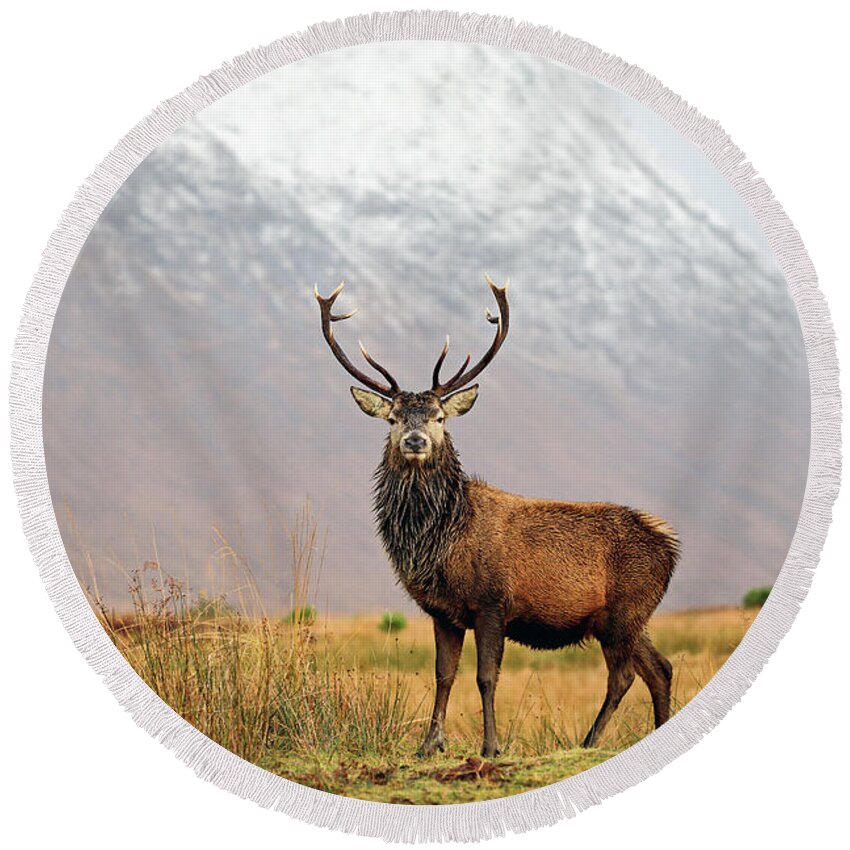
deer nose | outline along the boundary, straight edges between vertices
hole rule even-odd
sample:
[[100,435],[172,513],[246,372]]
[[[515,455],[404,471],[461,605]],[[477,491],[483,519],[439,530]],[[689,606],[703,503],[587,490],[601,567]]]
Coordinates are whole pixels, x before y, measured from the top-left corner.
[[406,436],[403,441],[403,448],[407,451],[414,453],[422,452],[426,448],[427,442],[426,436],[415,432]]

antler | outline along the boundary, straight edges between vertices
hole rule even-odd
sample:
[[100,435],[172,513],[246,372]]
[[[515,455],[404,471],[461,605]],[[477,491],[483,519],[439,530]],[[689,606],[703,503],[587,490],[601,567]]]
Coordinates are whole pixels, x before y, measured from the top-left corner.
[[332,306],[344,287],[344,281],[326,299],[320,295],[317,286],[313,290],[320,307],[322,332],[324,337],[336,358],[351,376],[372,390],[386,397],[391,398],[401,391],[398,384],[389,372],[369,355],[362,343],[359,343],[361,352],[368,363],[388,381],[388,385],[383,385],[355,367],[341,348],[335,339],[331,323],[344,320],[353,316],[357,312],[356,308],[350,312],[342,315],[335,315],[331,313]]
[[444,346],[433,371],[432,392],[441,397],[468,384],[477,377],[492,360],[502,345],[507,335],[509,327],[509,307],[507,299],[507,291],[509,282],[502,288],[496,286],[490,278],[486,276],[487,282],[496,299],[499,310],[499,316],[493,316],[487,308],[486,313],[487,321],[497,325],[496,335],[490,347],[479,362],[467,372],[466,370],[472,355],[468,355],[459,370],[445,382],[440,381],[440,371],[449,349],[449,340],[447,336]]

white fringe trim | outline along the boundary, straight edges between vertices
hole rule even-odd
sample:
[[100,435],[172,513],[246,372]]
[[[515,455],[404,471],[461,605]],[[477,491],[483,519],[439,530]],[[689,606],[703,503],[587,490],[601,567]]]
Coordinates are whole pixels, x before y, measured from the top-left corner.
[[[575,38],[507,18],[448,12],[420,11],[365,15],[318,25],[239,56],[167,101],[130,131],[80,188],[49,241],[25,305],[14,351],[11,383],[12,455],[15,481],[25,533],[52,602],[77,647],[138,724],[172,750],[202,778],[240,796],[316,825],[402,842],[457,840],[471,841],[548,825],[577,813],[645,779],[697,743],[743,695],[791,625],[808,589],[829,525],[840,478],[840,399],[833,327],[810,260],[796,230],[769,189],[717,122],[708,119],[642,70]],[[574,777],[534,791],[493,801],[439,806],[381,804],[332,795],[288,781],[250,764],[211,740],[181,718],[143,683],[110,641],[89,606],[64,550],[49,492],[42,439],[42,385],[51,328],[65,283],[84,243],[111,197],[145,157],[186,121],[219,98],[274,69],[331,50],[373,42],[416,39],[476,43],[514,49],[550,59],[588,75],[638,99],[700,148],[741,196],[764,231],[788,283],[800,318],[808,361],[811,391],[811,455],[805,499],[791,548],[769,600],[735,652],[697,696],[661,728],[621,754]]]

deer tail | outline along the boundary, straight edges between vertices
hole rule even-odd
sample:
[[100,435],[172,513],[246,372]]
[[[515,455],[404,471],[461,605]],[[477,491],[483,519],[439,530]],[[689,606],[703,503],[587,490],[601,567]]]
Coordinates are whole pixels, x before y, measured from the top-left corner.
[[652,514],[641,511],[634,511],[643,526],[651,532],[662,546],[667,555],[669,570],[666,581],[669,582],[681,553],[680,539],[674,528],[664,519]]

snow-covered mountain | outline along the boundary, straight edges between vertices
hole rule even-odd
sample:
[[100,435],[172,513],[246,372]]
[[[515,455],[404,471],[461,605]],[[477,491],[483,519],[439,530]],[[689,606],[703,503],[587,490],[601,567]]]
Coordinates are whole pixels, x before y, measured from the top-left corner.
[[[267,528],[269,514],[290,518],[308,496],[329,537],[318,602],[341,611],[405,606],[374,533],[369,504],[370,475],[381,454],[383,426],[361,415],[348,396],[349,380],[321,340],[312,285],[329,292],[342,278],[349,284],[339,304],[361,312],[335,330],[353,357],[359,337],[408,389],[423,389],[446,332],[454,341],[453,361],[490,343],[483,307],[492,305],[483,275],[511,280],[512,324],[508,342],[483,377],[480,403],[453,430],[467,468],[503,488],[528,495],[632,504],[664,515],[681,531],[684,555],[666,604],[705,605],[736,601],[749,586],[772,582],[790,544],[804,488],[808,458],[808,379],[800,329],[787,286],[754,222],[724,180],[672,129],[624,96],[548,61],[492,48],[438,43],[396,43],[343,50],[286,67],[226,97],[183,127],[140,166],[110,204],[79,257],[57,314],[45,383],[45,442],[52,493],[71,559],[88,584],[79,539],[95,556],[101,587],[119,605],[126,579],[109,562],[133,566],[154,555],[197,588],[215,592],[228,586],[213,525],[249,557],[272,609],[288,607],[286,548]],[[65,502],[71,506],[80,534],[72,534]]]

